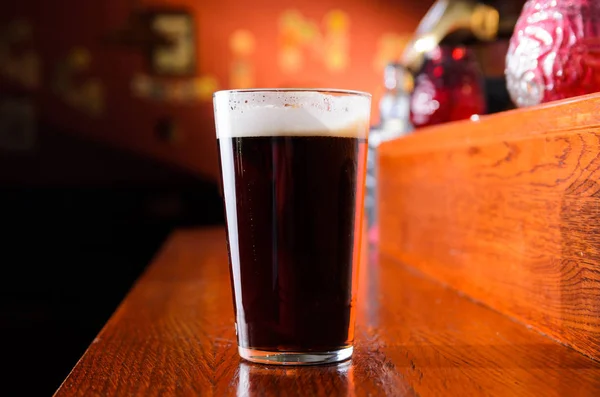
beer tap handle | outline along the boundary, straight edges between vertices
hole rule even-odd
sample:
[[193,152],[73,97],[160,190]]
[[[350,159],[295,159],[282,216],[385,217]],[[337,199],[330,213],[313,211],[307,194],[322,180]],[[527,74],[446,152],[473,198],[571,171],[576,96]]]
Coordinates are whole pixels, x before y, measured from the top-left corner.
[[466,31],[480,41],[491,41],[495,39],[498,32],[500,20],[498,11],[494,7],[472,0],[438,0],[429,10],[418,26],[415,36],[405,50],[401,63],[414,73],[418,72],[423,63],[425,54],[437,47],[443,40],[451,34],[461,31]]

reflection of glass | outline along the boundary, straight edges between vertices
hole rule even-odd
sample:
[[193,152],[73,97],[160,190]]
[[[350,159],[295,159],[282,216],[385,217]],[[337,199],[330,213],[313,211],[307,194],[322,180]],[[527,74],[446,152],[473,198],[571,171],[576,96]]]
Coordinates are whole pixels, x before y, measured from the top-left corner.
[[222,173],[232,280],[236,314],[236,325],[240,355],[249,361],[279,364],[306,364],[329,363],[346,359],[352,356],[354,337],[356,266],[360,250],[361,226],[370,108],[370,95],[356,92],[303,90],[249,90],[245,91],[222,91],[215,94],[215,117]]
[[266,395],[267,391],[278,390],[298,390],[298,380],[302,378],[302,383],[307,389],[302,390],[300,394],[309,396],[326,394],[326,390],[317,390],[320,385],[326,385],[330,394],[333,390],[336,395],[354,395],[353,365],[351,360],[327,366],[298,368],[294,367],[268,367],[240,362],[239,367],[237,388],[236,392],[237,397],[257,397]]
[[414,88],[411,98],[411,121],[415,127],[421,127],[470,118],[472,115],[485,113],[486,107],[483,83],[483,76],[474,55],[470,49],[463,47],[453,47],[441,46],[427,54],[426,60],[420,72],[416,75]]
[[596,0],[530,0],[525,5],[511,41],[506,63],[506,76],[508,89],[515,104],[520,107],[535,105],[541,103],[600,91],[600,3]]

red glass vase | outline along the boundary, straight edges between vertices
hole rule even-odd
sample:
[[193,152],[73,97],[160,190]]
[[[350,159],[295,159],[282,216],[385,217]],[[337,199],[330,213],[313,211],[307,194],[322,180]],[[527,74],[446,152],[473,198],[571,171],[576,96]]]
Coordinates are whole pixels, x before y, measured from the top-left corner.
[[421,70],[415,77],[415,85],[411,96],[410,111],[412,124],[416,128],[434,125],[442,123],[470,118],[473,114],[485,114],[486,106],[483,84],[483,76],[475,57],[470,48],[443,46],[437,48],[426,56],[426,60]]
[[516,26],[511,41],[506,61],[506,77],[508,90],[515,104],[520,107],[530,106],[546,102],[600,91],[600,0],[530,0],[525,5]]

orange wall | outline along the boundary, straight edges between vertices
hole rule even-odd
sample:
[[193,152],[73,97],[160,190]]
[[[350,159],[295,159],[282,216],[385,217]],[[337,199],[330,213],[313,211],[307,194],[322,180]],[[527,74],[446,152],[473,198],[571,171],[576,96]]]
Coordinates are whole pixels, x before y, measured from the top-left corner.
[[[0,29],[11,21],[21,18],[30,22],[33,27],[33,41],[29,44],[39,55],[41,62],[41,86],[28,91],[36,104],[39,117],[50,123],[61,126],[93,139],[106,140],[180,165],[213,179],[217,177],[218,171],[211,102],[207,99],[184,104],[165,103],[133,97],[130,86],[134,75],[145,70],[144,58],[141,54],[105,45],[101,39],[108,32],[123,26],[129,14],[128,2],[119,0],[62,0],[58,1],[28,0],[5,5],[0,20]],[[141,0],[139,5],[184,7],[192,11],[196,22],[197,46],[197,75],[214,78],[220,89],[235,88],[230,85],[230,68],[234,58],[229,42],[232,33],[240,29],[250,32],[255,42],[254,51],[246,57],[254,72],[253,84],[257,87],[318,86],[363,90],[373,92],[375,106],[381,92],[382,70],[376,65],[378,57],[393,57],[398,48],[381,53],[384,37],[396,38],[396,43],[407,39],[432,1],[414,2],[392,0],[296,1],[257,0],[244,2],[229,0],[212,1],[186,0]],[[285,73],[278,63],[282,42],[279,19],[286,10],[297,10],[306,20],[314,22],[320,31],[324,31],[323,19],[331,10],[341,10],[348,19],[348,63],[345,69],[338,71],[327,70],[322,59],[304,52],[304,66],[295,73]],[[76,82],[96,77],[102,83],[104,95],[104,109],[98,117],[92,117],[70,106],[58,97],[51,88],[57,63],[75,46],[87,48],[92,55],[89,68],[77,76]],[[157,139],[153,132],[154,125],[160,116],[172,116],[178,123],[183,137],[179,144],[167,144]],[[19,85],[4,79],[0,75],[0,87],[14,87]]]

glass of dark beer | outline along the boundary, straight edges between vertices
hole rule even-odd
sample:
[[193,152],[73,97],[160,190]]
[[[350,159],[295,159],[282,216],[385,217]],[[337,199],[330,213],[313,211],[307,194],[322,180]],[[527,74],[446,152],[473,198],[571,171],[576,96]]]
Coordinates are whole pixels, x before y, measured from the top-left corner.
[[239,353],[242,358],[257,363],[293,365],[332,363],[350,358],[353,351],[358,262],[360,255],[362,215],[371,96],[367,93],[337,90],[269,89],[221,91],[214,94],[215,118],[227,223],[227,234]]

